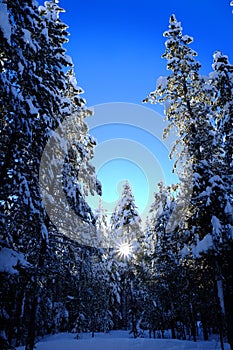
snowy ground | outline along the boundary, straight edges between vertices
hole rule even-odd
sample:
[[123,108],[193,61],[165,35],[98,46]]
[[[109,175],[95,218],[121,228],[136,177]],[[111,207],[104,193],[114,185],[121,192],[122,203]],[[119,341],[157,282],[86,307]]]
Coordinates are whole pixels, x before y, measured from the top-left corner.
[[[220,350],[220,342],[215,340],[206,342],[200,341],[196,342],[190,341],[184,341],[168,339],[148,339],[142,338],[134,339],[130,338],[128,332],[120,331],[113,331],[109,334],[96,334],[94,339],[89,335],[83,335],[80,340],[74,339],[74,334],[62,333],[44,338],[42,341],[37,344],[36,349],[39,350],[197,350]],[[230,348],[227,343],[224,350],[229,350]],[[23,350],[23,347],[19,347],[18,350]]]

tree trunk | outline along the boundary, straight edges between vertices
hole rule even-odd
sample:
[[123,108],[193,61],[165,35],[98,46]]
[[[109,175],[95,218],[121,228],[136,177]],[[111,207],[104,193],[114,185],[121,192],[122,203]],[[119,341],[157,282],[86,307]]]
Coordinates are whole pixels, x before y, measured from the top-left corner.
[[233,304],[233,297],[232,293],[228,294],[227,294],[225,299],[226,305],[226,313],[227,329],[227,333],[228,343],[230,344],[231,350],[233,350]]
[[25,350],[34,350],[36,334],[36,313],[38,302],[37,292],[35,290],[35,294],[33,297],[32,305],[31,310],[29,323],[27,339],[26,343]]
[[225,303],[223,291],[222,275],[222,271],[221,266],[218,260],[216,260],[216,290],[217,298],[219,306],[219,315],[218,319],[219,327],[219,334],[220,338],[221,350],[224,350],[224,333],[225,313]]
[[28,333],[26,341],[25,350],[34,350],[36,338],[36,333],[37,313],[38,301],[39,297],[38,282],[38,271],[40,268],[41,270],[44,265],[46,249],[47,249],[47,244],[46,240],[42,237],[41,244],[39,254],[37,267],[36,267],[35,271],[33,287],[33,294],[32,303],[31,307],[29,324],[28,329]]
[[192,321],[191,326],[191,334],[193,338],[193,341],[196,342],[197,340],[196,324],[196,322],[194,321]]
[[22,286],[23,292],[22,291],[21,294],[18,307],[16,318],[17,325],[16,336],[16,347],[19,347],[21,344],[22,337],[23,333],[23,329],[22,324],[23,326],[24,307],[26,297],[25,286],[25,285]]
[[193,337],[193,341],[196,342],[197,340],[197,327],[195,318],[194,313],[192,302],[190,302],[190,317],[191,325],[190,323],[191,329],[191,336]]
[[171,327],[172,339],[176,339],[176,335],[174,323],[173,321]]
[[208,328],[206,323],[206,319],[205,321],[204,317],[202,317],[202,321],[200,322],[202,322],[203,334],[204,341],[208,341],[209,337],[208,332]]
[[[233,350],[233,271],[232,273],[233,266],[228,266],[227,271],[228,269],[228,271],[224,273],[226,282],[225,293],[224,292],[225,302],[226,318],[227,336],[228,342],[231,346],[231,350]],[[231,261],[232,257],[228,260]]]

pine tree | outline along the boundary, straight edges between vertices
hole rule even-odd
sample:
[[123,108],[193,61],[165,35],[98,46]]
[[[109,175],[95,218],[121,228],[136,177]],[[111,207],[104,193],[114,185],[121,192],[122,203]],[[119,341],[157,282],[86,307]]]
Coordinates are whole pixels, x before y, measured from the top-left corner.
[[[43,168],[45,172],[40,173],[41,159],[44,148],[52,134],[64,121],[73,115],[76,119],[79,137],[74,148],[76,156],[74,167],[72,161],[69,153],[64,163],[71,166],[64,183],[68,199],[74,192],[77,196],[72,204],[77,214],[89,223],[93,216],[84,198],[88,187],[91,192],[100,190],[100,185],[96,180],[94,170],[89,161],[93,155],[94,143],[83,120],[88,113],[84,106],[85,101],[79,96],[82,91],[77,85],[74,75],[70,70],[73,65],[63,46],[67,41],[67,26],[58,18],[61,11],[57,0],[47,2],[38,9],[36,1],[30,0],[23,2],[6,0],[0,2],[0,6],[3,11],[3,21],[0,25],[1,44],[0,49],[1,64],[0,73],[1,97],[0,114],[1,122],[0,146],[2,151],[0,156],[1,186],[0,190],[2,214],[1,245],[1,256],[7,253],[10,258],[8,271],[4,270],[1,297],[4,293],[4,287],[11,288],[11,296],[4,298],[1,307],[1,312],[8,321],[4,324],[1,335],[5,333],[4,345],[10,342],[26,343],[26,350],[34,349],[35,339],[41,319],[36,318],[38,311],[48,307],[44,291],[51,293],[50,275],[45,277],[53,259],[52,246],[49,242],[49,237],[57,232],[46,212],[41,195],[41,181],[39,181],[39,172],[42,177],[47,174],[51,178],[56,175],[56,167]],[[77,169],[83,174],[75,178],[74,174]],[[21,285],[25,287],[25,291],[21,292]],[[58,305],[63,300],[55,300]],[[46,159],[52,163],[54,158]],[[68,187],[71,182],[74,188]],[[18,263],[14,262],[18,255]],[[61,239],[60,246],[65,241]],[[15,301],[13,306],[11,300]]]
[[153,227],[153,231],[155,246],[154,252],[151,254],[152,268],[151,273],[153,277],[155,293],[154,298],[156,302],[156,310],[158,314],[162,313],[163,315],[162,320],[156,320],[158,328],[162,331],[169,327],[172,331],[172,337],[175,338],[175,334],[176,322],[179,318],[179,307],[182,302],[180,299],[180,290],[184,291],[183,287],[184,279],[182,275],[182,269],[180,265],[180,249],[181,241],[180,243],[177,227],[173,232],[170,228],[170,222],[175,203],[174,196],[176,190],[176,186],[166,186],[162,183],[158,183],[158,193],[155,193],[155,199],[151,206],[151,226]]
[[[220,196],[223,197],[222,206],[219,210],[219,229],[221,236],[221,246],[222,244],[221,254],[218,258],[218,265],[219,275],[223,274],[225,282],[225,295],[226,312],[228,327],[228,339],[233,349],[233,335],[231,329],[231,325],[233,321],[232,304],[233,291],[232,287],[233,283],[233,277],[232,272],[233,262],[231,257],[233,248],[232,239],[233,211],[233,201],[232,181],[233,177],[232,148],[233,135],[232,131],[233,123],[233,105],[232,101],[233,97],[233,67],[229,62],[228,57],[219,51],[214,53],[213,71],[210,75],[210,80],[211,84],[214,88],[213,101],[213,109],[215,113],[219,137],[219,146],[222,150],[221,158],[219,163],[219,167],[221,172],[223,194]],[[224,305],[221,306],[224,312]],[[221,281],[221,276],[219,279],[219,284]]]
[[141,221],[135,202],[131,187],[128,181],[123,185],[123,189],[121,197],[111,217],[110,222],[111,236],[112,234],[114,244],[113,248],[115,251],[116,257],[119,261],[119,267],[121,282],[121,303],[122,327],[127,330],[130,325],[135,338],[138,334],[137,325],[137,317],[138,312],[137,301],[135,296],[136,286],[136,280],[135,271],[133,263],[134,255],[138,249],[139,241],[141,234],[141,229],[140,225]]
[[[206,253],[209,258],[209,263],[217,262],[217,270],[219,265],[218,260],[213,258],[214,255],[220,257],[223,250],[223,224],[226,216],[224,210],[227,205],[225,193],[225,185],[221,174],[222,154],[222,145],[219,141],[219,134],[215,124],[215,115],[212,107],[213,101],[214,89],[208,78],[201,76],[199,72],[200,64],[195,60],[196,52],[189,48],[192,38],[182,34],[182,27],[173,14],[170,19],[169,30],[163,34],[167,37],[166,46],[166,53],[162,56],[168,60],[167,68],[173,72],[166,78],[159,78],[157,85],[157,89],[145,100],[154,103],[164,103],[166,118],[169,124],[165,132],[165,137],[172,127],[176,129],[178,140],[173,150],[177,153],[180,164],[179,174],[182,179],[190,178],[189,185],[192,189],[187,212],[187,217],[182,219],[179,226],[179,230],[183,237],[182,241],[191,247],[197,247],[198,253]],[[189,192],[185,190],[184,194]],[[203,252],[203,244],[205,247]]]
[[[214,62],[212,66],[214,70],[210,75],[210,84],[214,87],[213,102],[213,109],[215,113],[215,118],[219,136],[219,146],[222,150],[221,159],[221,177],[223,178],[225,189],[225,194],[226,198],[224,202],[226,202],[226,206],[224,210],[227,215],[228,222],[232,224],[232,217],[233,213],[232,204],[232,164],[232,155],[233,151],[232,146],[233,132],[232,134],[233,118],[233,105],[232,101],[233,93],[233,66],[229,62],[227,56],[218,51],[214,55]],[[229,238],[231,238],[230,231],[229,233]]]
[[[171,154],[172,157],[176,151],[177,159],[175,166],[179,162],[178,173],[181,180],[181,185],[184,195],[190,199],[188,192],[191,186],[193,196],[187,210],[187,216],[195,217],[195,223],[190,223],[184,233],[192,239],[201,233],[198,226],[196,212],[207,205],[209,200],[208,193],[206,189],[205,179],[211,177],[213,165],[213,152],[215,140],[214,137],[215,133],[210,118],[210,108],[207,103],[209,98],[208,87],[204,79],[199,75],[200,64],[195,60],[196,52],[190,49],[188,45],[192,42],[192,38],[182,34],[182,29],[180,24],[173,14],[170,19],[170,23],[169,30],[163,34],[167,37],[166,46],[166,53],[162,56],[168,60],[167,69],[173,72],[166,78],[158,80],[156,90],[152,92],[147,100],[153,103],[164,103],[166,119],[169,123],[163,134],[165,138],[173,127],[177,134],[177,141]],[[192,231],[195,224],[197,230]],[[209,217],[209,226],[211,225]]]
[[107,220],[108,220],[107,214],[107,210],[104,208],[102,203],[100,199],[98,207],[95,212],[96,228],[97,234],[97,238],[99,243],[98,247],[101,247],[105,249],[103,250],[109,250],[110,246],[111,248],[111,243],[109,229]]
[[111,217],[110,222],[111,229],[114,235],[118,245],[123,244],[127,244],[132,245],[136,240],[140,232],[140,224],[141,220],[139,215],[137,209],[131,187],[128,181],[123,185],[123,189],[121,197]]
[[191,37],[182,34],[182,29],[180,24],[173,15],[170,20],[170,29],[164,35],[168,38],[166,42],[166,51],[163,56],[168,60],[167,68],[173,72],[165,79],[165,83],[161,84],[161,79],[159,79],[157,89],[151,93],[148,99],[153,103],[165,103],[165,114],[169,124],[164,133],[165,137],[172,127],[176,129],[178,140],[173,150],[178,153],[178,160],[182,162],[179,169],[179,174],[182,182],[184,178],[189,177],[190,179],[189,186],[192,186],[192,194],[189,207],[190,213],[190,221],[186,220],[187,225],[185,233],[191,240],[202,239],[208,233],[213,234],[213,240],[220,243],[218,233],[214,237],[213,226],[213,216],[218,217],[217,208],[222,207],[225,201],[224,197],[219,197],[224,186],[221,178],[218,172],[220,161],[218,137],[214,122],[214,114],[211,106],[213,93],[213,89],[208,80],[201,76],[199,73],[200,64],[194,60],[196,53],[187,46],[193,41]]

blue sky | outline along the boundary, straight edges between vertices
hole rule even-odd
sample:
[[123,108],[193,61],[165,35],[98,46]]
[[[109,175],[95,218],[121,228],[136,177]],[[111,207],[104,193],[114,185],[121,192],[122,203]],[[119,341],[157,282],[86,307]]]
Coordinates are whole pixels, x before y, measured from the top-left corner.
[[[120,186],[126,178],[132,183],[136,201],[142,214],[148,200],[149,183],[147,172],[148,164],[144,168],[139,159],[131,159],[129,154],[117,154],[115,150],[124,140],[140,144],[142,149],[146,145],[146,152],[151,152],[160,164],[154,171],[161,167],[165,174],[162,180],[172,182],[170,175],[172,165],[167,164],[166,156],[161,160],[163,145],[158,134],[154,135],[154,140],[147,136],[143,127],[134,126],[133,115],[126,118],[128,126],[116,115],[114,120],[109,103],[116,102],[123,102],[120,113],[128,111],[129,104],[139,104],[138,110],[142,120],[145,108],[161,113],[163,109],[158,106],[147,105],[142,107],[141,102],[149,92],[154,89],[156,80],[160,75],[167,75],[165,60],[161,59],[164,49],[165,38],[162,33],[167,29],[170,16],[173,12],[182,24],[184,34],[188,34],[195,38],[192,46],[198,53],[198,59],[202,65],[202,73],[207,74],[211,71],[212,55],[215,50],[219,50],[228,55],[231,62],[233,62],[233,15],[229,0],[154,0],[146,0],[142,1],[132,0],[117,1],[113,0],[61,0],[59,5],[67,11],[61,17],[65,23],[69,25],[70,40],[67,46],[67,53],[72,56],[79,85],[84,89],[88,106],[107,104],[97,109],[98,126],[93,126],[94,121],[90,121],[90,131],[96,137],[99,144],[96,150],[97,157],[94,161],[103,185],[103,199],[105,206],[109,206],[109,211],[120,195]],[[101,122],[101,111],[105,113],[106,105],[109,115],[109,121]],[[114,156],[104,159],[103,153],[114,147]],[[157,121],[162,124],[162,119]],[[102,155],[97,154],[102,151]]]
[[142,1],[132,0],[60,0],[60,6],[66,9],[66,13],[62,15],[62,19],[69,25],[70,39],[68,50],[74,60],[77,76],[86,93],[86,97],[89,105],[93,105],[106,102],[127,102],[140,103],[149,90],[154,88],[156,76],[166,74],[166,62],[160,58],[164,50],[164,39],[162,34],[167,28],[170,15],[174,12],[182,25],[185,33],[194,37],[193,48],[197,50],[205,73],[209,71],[213,52],[218,48],[228,55],[233,62],[233,21],[232,8],[229,4],[231,0],[170,0],[146,0]]

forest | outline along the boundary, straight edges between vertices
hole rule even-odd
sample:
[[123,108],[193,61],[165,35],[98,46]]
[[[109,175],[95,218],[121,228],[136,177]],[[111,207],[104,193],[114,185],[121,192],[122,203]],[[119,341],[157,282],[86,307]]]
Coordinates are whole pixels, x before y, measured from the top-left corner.
[[34,0],[0,0],[0,122],[0,167],[1,179],[0,192],[1,222],[0,245],[0,348],[6,350],[22,346],[27,350],[35,350],[36,342],[46,335],[67,332],[75,333],[77,339],[84,333],[90,332],[94,338],[97,332],[107,333],[113,330],[127,330],[134,338],[143,337],[146,331],[150,338],[165,338],[168,329],[172,339],[196,341],[201,339],[206,341],[216,334],[219,338],[222,350],[227,341],[233,350],[233,157],[233,67],[225,53],[215,51],[211,71],[205,76],[200,73],[201,65],[196,58],[197,54],[190,46],[193,39],[183,33],[181,25],[175,15],[171,15],[168,29],[164,32],[165,50],[163,57],[167,63],[168,76],[158,78],[155,90],[142,99],[144,103],[163,104],[167,126],[164,130],[165,139],[173,129],[178,137],[171,154],[179,182],[173,185],[159,184],[146,223],[142,224],[130,182],[125,182],[120,200],[109,219],[101,202],[95,210],[87,204],[86,195],[96,193],[101,197],[101,186],[92,163],[96,142],[89,133],[85,118],[91,114],[82,95],[83,90],[78,86],[71,57],[67,55],[65,47],[68,35],[67,25],[60,18],[61,9],[57,0],[46,1],[42,7]]

